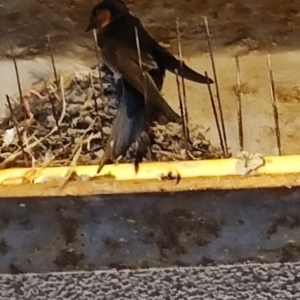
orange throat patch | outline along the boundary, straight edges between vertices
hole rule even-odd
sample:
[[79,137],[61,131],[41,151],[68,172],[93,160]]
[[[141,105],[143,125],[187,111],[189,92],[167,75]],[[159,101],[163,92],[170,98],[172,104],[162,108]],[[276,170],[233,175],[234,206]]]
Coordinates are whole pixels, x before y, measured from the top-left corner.
[[99,12],[97,16],[97,18],[98,28],[102,28],[109,24],[111,17],[111,15],[109,11],[110,10],[104,9],[100,11]]

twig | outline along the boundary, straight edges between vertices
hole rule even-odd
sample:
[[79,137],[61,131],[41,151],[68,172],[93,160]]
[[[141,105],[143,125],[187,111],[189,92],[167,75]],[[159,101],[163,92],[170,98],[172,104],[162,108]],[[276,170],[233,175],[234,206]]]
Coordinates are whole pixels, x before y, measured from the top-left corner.
[[60,86],[62,98],[63,106],[62,112],[60,118],[58,122],[59,126],[60,126],[65,116],[66,110],[66,102],[64,90],[64,79],[62,75],[61,74],[60,81]]
[[34,183],[35,179],[39,177],[46,168],[50,166],[51,163],[55,157],[54,156],[48,160],[46,160],[46,156],[50,153],[48,152],[46,152],[44,159],[45,157],[45,159],[40,167],[36,169],[32,169],[26,173],[23,177],[26,181],[26,182],[33,183]]
[[76,151],[71,162],[70,168],[69,169],[66,174],[64,179],[60,185],[59,186],[60,191],[62,189],[63,189],[74,173],[77,161],[82,151],[82,140],[80,140],[79,144],[76,148]]
[[14,124],[17,134],[19,140],[19,144],[21,148],[22,153],[24,157],[24,159],[26,166],[28,166],[28,162],[24,148],[22,140],[21,135],[18,128],[17,121],[14,114],[13,109],[11,104],[10,99],[8,95],[6,95],[6,97],[10,112],[11,116],[11,119]]
[[207,81],[207,85],[211,102],[212,107],[215,120],[219,137],[220,145],[223,152],[224,156],[226,156],[225,151],[225,149],[222,135],[217,112],[216,107],[214,102],[214,98],[212,93],[209,78],[207,72],[205,72],[205,74]]
[[52,66],[55,79],[55,82],[57,86],[58,89],[59,86],[58,77],[56,68],[54,59],[52,47],[51,40],[49,35],[47,35],[48,45],[50,51],[50,55],[51,61]]
[[98,117],[99,115],[100,117],[99,113],[99,110],[98,105],[96,99],[95,87],[94,86],[92,75],[93,74],[89,73],[89,78],[93,92],[93,96],[94,104],[95,111]]
[[[76,145],[72,151],[72,152],[69,158],[65,163],[66,166],[69,162],[71,160],[70,166],[75,166],[79,156],[76,155],[79,149],[81,148],[81,151],[84,143],[84,139],[87,133],[92,129],[94,125],[96,120],[93,120],[92,122],[87,129],[85,129],[80,138],[80,140]],[[75,160],[74,158],[75,156]]]
[[178,72],[177,68],[175,71],[176,81],[178,95],[179,101],[180,110],[182,118],[182,126],[183,132],[185,139],[185,141],[188,141],[187,133],[184,114],[183,101],[181,95],[180,85],[178,73]]
[[227,139],[224,121],[222,106],[220,97],[218,81],[216,71],[215,63],[212,49],[211,44],[210,35],[207,18],[205,16],[204,19],[206,30],[207,39],[209,50],[212,66],[213,70],[215,86],[216,86],[216,92],[218,103],[220,116],[224,142],[225,156],[226,157],[228,156],[228,152]]
[[237,85],[237,102],[236,100],[237,110],[238,127],[239,137],[239,145],[240,151],[243,151],[244,147],[243,125],[242,111],[241,96],[241,85],[240,68],[239,59],[237,55],[235,58],[236,65]]
[[55,104],[53,98],[52,98],[49,90],[47,86],[46,88],[48,95],[49,100],[51,104],[52,111],[55,121],[59,133],[61,138],[62,138],[62,136],[59,123],[58,122],[58,118],[57,113],[55,108]]
[[97,67],[99,75],[99,79],[100,91],[101,94],[103,91],[103,83],[101,75],[100,59],[99,48],[98,50],[98,45],[97,30],[95,29],[93,29],[93,33],[94,47],[97,64]]
[[96,94],[94,85],[93,81],[93,77],[90,71],[89,73],[89,78],[93,92],[93,98],[95,111],[98,119],[98,128],[100,132],[102,137],[103,137],[103,130],[102,126],[101,119],[99,112],[99,108],[98,107]]
[[41,93],[33,89],[30,89],[30,93],[33,94],[39,98],[39,100],[46,100],[47,98],[47,96],[42,96]]
[[77,162],[82,151],[84,138],[88,131],[92,129],[94,125],[95,121],[95,119],[84,132],[80,138],[80,140],[78,144],[75,147],[69,159],[73,158],[72,159],[70,165],[70,169],[68,170],[65,178],[58,188],[62,189],[65,186],[71,177],[74,173]]
[[187,107],[187,103],[186,92],[185,83],[183,75],[183,66],[182,49],[180,36],[179,23],[177,19],[176,22],[177,38],[178,48],[178,52],[180,63],[180,72],[182,88],[183,100],[183,107],[184,115],[181,116],[184,118],[185,128],[186,133],[185,134],[186,139],[190,142],[189,122],[188,112]]
[[[61,74],[60,81],[60,85],[62,93],[63,108],[58,123],[60,126],[64,118],[66,111],[66,101],[64,91],[64,82],[63,77]],[[41,143],[50,136],[56,131],[58,130],[57,126],[55,124],[55,126],[51,131],[50,133],[29,145],[25,147],[24,151],[28,151],[31,149],[35,147]],[[8,162],[13,160],[21,154],[23,153],[19,151],[16,151],[8,158],[0,164],[0,168]],[[36,134],[33,134],[29,139],[33,137]]]
[[[8,163],[15,160],[16,158],[22,154],[21,147],[20,147],[17,149],[7,157],[4,161],[0,163],[0,168],[4,168],[6,165]],[[31,145],[24,147],[24,151],[26,151],[27,148],[31,149]],[[34,132],[33,135],[29,137],[28,141],[29,140],[36,135],[35,134]]]
[[24,103],[24,100],[22,92],[20,80],[19,73],[16,61],[12,47],[11,45],[10,48],[12,54],[12,58],[14,65],[15,71],[17,82],[18,88],[20,99],[21,106],[22,106],[25,117],[30,117],[27,114]]
[[278,154],[280,155],[282,154],[281,145],[280,131],[279,124],[279,119],[278,110],[276,102],[276,92],[275,85],[272,68],[270,54],[267,55],[268,60],[268,64],[270,79],[270,93],[272,102],[273,114],[275,126],[276,141],[277,141]]
[[13,152],[8,154],[10,155],[6,157],[0,164],[0,169],[6,168],[5,167],[7,164],[8,163],[15,160],[19,155],[22,155],[21,147],[20,146]]

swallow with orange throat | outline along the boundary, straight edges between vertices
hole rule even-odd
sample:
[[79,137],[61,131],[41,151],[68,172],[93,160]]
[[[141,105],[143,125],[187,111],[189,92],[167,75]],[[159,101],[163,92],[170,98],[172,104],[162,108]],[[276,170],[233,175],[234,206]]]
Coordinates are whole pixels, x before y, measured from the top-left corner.
[[[186,79],[192,81],[200,83],[207,84],[206,77],[189,68],[183,61],[181,73],[180,61],[155,41],[148,33],[143,26],[139,19],[131,14],[125,3],[120,0],[104,0],[93,8],[90,18],[90,22],[86,30],[98,29],[98,44],[101,50],[104,63],[112,72],[118,74],[139,92],[147,95],[147,101],[151,102],[155,107],[164,112],[170,121],[178,121],[179,117],[167,104],[159,92],[161,90],[166,70],[175,74],[176,71]],[[137,29],[142,67],[140,68],[139,54],[137,48],[136,31]],[[210,78],[208,82],[213,83]],[[146,82],[146,92],[145,89],[145,80]]]
[[[162,88],[166,70],[175,73],[179,70],[178,74],[187,79],[199,83],[207,84],[207,78],[188,67],[183,61],[181,70],[181,62],[154,40],[145,29],[138,18],[132,15],[125,3],[120,0],[103,0],[101,3],[94,7],[91,13],[89,24],[86,31],[97,29],[98,46],[101,50],[104,64],[109,69],[118,77],[122,78],[123,84],[123,93],[119,110],[113,125],[110,140],[102,160],[114,160],[122,151],[120,150],[130,147],[130,143],[134,141],[144,129],[145,125],[145,110],[148,119],[150,112],[159,111],[163,113],[169,121],[176,122],[182,122],[181,118],[170,106],[162,96],[160,92]],[[214,83],[210,78],[208,83]],[[140,123],[140,127],[133,126]],[[116,142],[116,140],[122,140],[122,142]]]

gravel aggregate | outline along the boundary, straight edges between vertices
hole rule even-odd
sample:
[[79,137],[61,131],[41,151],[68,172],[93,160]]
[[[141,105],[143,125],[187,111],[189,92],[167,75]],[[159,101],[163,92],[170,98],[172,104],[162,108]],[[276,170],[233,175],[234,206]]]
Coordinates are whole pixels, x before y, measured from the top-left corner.
[[44,300],[49,299],[61,300],[66,299],[75,299],[88,300],[93,299],[118,300],[143,299],[164,300],[178,299],[194,300],[199,299],[212,300],[216,299],[221,300],[271,300],[300,299],[300,263],[287,263],[283,264],[276,263],[272,264],[251,264],[205,267],[135,270],[84,272],[37,274],[7,275],[0,275],[0,300],[27,299]]

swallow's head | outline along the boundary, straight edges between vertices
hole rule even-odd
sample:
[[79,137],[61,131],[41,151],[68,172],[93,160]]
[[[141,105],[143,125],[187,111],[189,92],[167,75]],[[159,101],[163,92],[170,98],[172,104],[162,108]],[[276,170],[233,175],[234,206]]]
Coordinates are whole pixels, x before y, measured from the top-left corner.
[[130,13],[125,3],[120,0],[103,0],[103,1],[93,8],[92,13],[91,11],[90,21],[88,26],[86,30],[86,32],[91,30],[94,29],[100,29],[104,27],[110,23],[113,20],[117,18],[122,15]]

